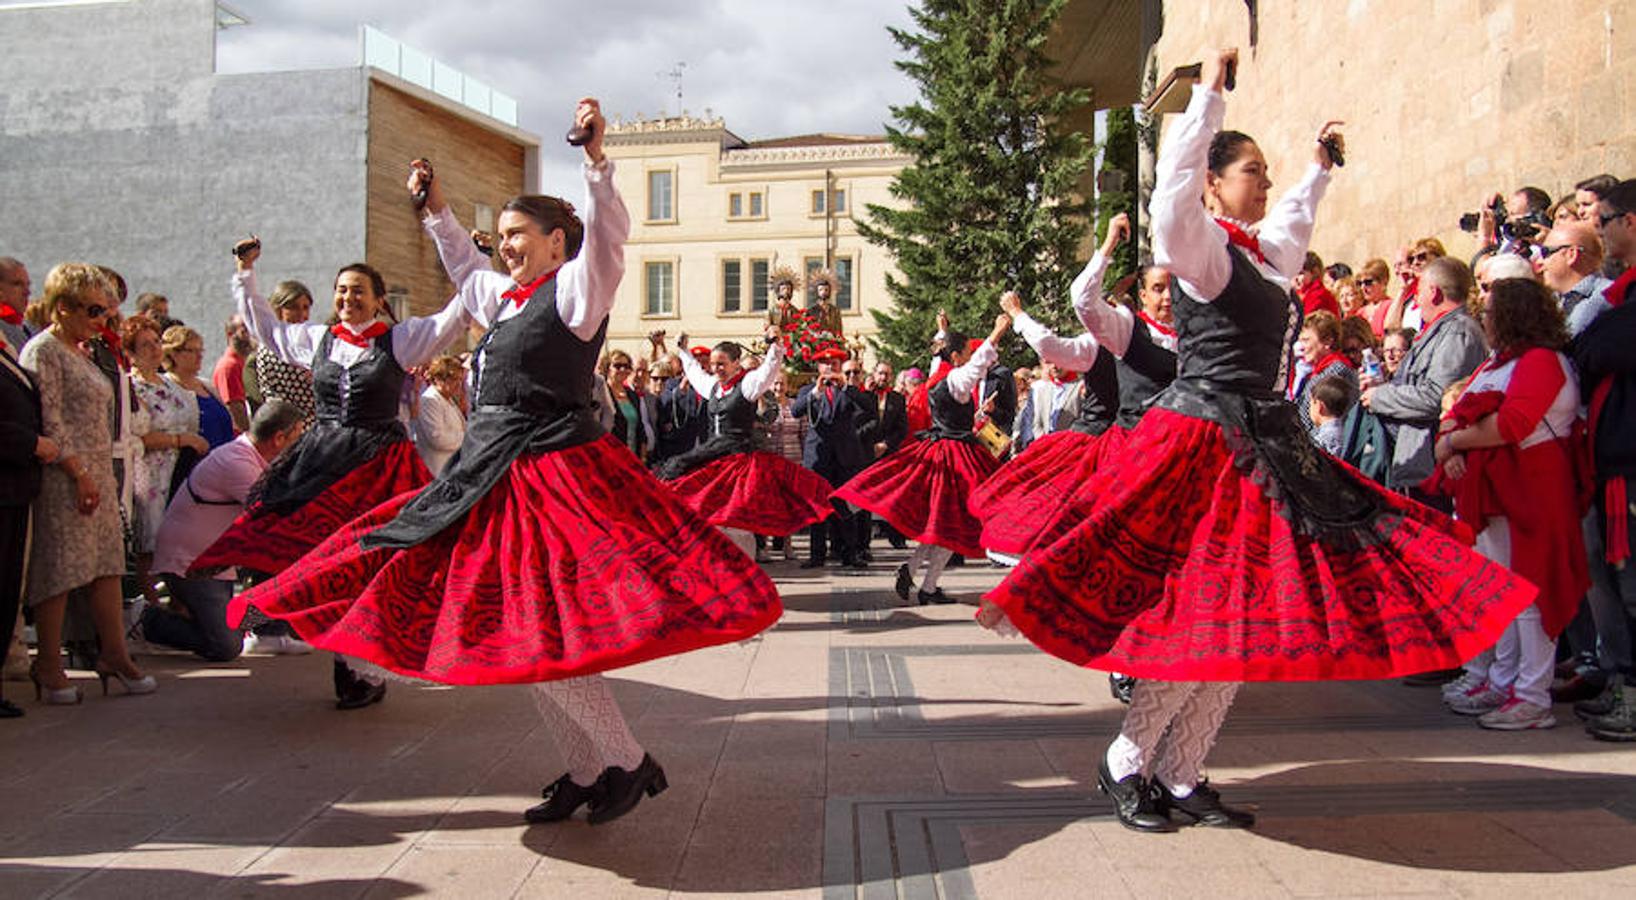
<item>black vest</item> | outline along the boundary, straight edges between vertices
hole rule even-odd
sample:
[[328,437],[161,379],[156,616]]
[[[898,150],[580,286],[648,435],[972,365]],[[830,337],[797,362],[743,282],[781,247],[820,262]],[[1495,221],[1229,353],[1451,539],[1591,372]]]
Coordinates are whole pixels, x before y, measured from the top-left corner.
[[1293,294],[1262,276],[1242,250],[1229,244],[1228,253],[1232,263],[1232,276],[1220,296],[1208,303],[1189,296],[1179,283],[1174,306],[1180,345],[1183,349],[1177,378],[1224,389],[1259,394],[1280,392],[1292,338],[1300,322],[1301,306]]
[[[397,422],[400,399],[406,374],[396,360],[393,351],[393,332],[389,329],[373,341],[360,360],[350,367],[344,367],[329,358],[335,339],[333,332],[326,332],[319,342],[312,364],[314,402],[318,419],[342,425],[362,427],[388,427]],[[344,398],[341,391],[343,379],[347,382],[348,389]]]
[[1119,411],[1120,397],[1120,384],[1117,364],[1111,353],[1099,349],[1090,369],[1083,373],[1077,414],[1069,429],[1084,434],[1099,435],[1112,425]]
[[922,432],[916,436],[925,439],[953,439],[973,441],[975,437],[973,431],[975,424],[975,404],[970,396],[960,399],[953,396],[946,379],[933,386],[928,395],[928,404],[933,423],[931,429]]
[[1116,364],[1119,398],[1118,424],[1127,428],[1134,428],[1153,398],[1176,378],[1177,360],[1176,354],[1155,342],[1145,323],[1137,321],[1134,325],[1128,347]]
[[744,441],[747,448],[754,436],[754,429],[757,418],[757,402],[746,398],[736,381],[732,386],[717,389],[716,395],[709,400],[707,406],[710,422],[709,438],[731,438]]

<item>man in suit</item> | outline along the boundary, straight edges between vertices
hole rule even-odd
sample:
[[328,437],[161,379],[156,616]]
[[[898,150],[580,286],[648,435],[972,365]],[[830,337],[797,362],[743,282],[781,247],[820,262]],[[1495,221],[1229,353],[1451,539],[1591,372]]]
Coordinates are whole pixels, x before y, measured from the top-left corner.
[[[791,406],[791,415],[807,418],[810,424],[803,443],[803,464],[837,488],[867,466],[870,460],[859,435],[874,416],[872,400],[859,388],[847,386],[839,365],[846,360],[845,350],[833,349],[820,354],[818,361],[818,378],[814,383],[803,386]],[[847,568],[861,569],[867,566],[859,557],[852,515],[840,501],[833,501],[835,515],[809,528],[811,547],[808,559],[801,568],[819,568],[831,554],[837,556]]]
[[[43,465],[53,463],[60,450],[51,438],[44,436],[39,392],[33,379],[17,360],[18,349],[0,336],[0,657],[10,647],[21,601],[30,507],[39,492]],[[0,696],[0,718],[16,718],[24,713]]]
[[1044,376],[1033,384],[1029,391],[1034,396],[1033,411],[1032,436],[1036,439],[1069,426],[1078,413],[1080,392],[1080,384],[1075,373],[1065,371],[1053,363],[1047,362],[1043,364]]
[[[893,372],[890,363],[880,362],[866,381],[863,377],[862,361],[850,360],[842,367],[850,385],[855,381],[863,381],[863,393],[868,399],[875,415],[859,434],[870,463],[896,450],[908,436],[908,423],[905,396],[893,389]],[[864,561],[872,561],[869,547],[874,531],[874,517],[866,509],[857,512],[857,543]],[[886,525],[888,539],[895,548],[902,549],[906,546],[904,538]]]

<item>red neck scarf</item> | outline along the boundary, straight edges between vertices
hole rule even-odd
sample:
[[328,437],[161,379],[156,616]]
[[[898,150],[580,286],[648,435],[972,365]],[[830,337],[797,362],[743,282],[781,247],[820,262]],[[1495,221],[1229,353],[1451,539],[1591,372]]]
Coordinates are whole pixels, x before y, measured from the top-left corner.
[[124,371],[129,369],[129,364],[123,350],[121,340],[118,334],[109,329],[105,324],[99,324],[98,329],[98,335],[105,343],[114,357],[119,368]]
[[360,334],[355,334],[345,324],[339,323],[331,327],[331,332],[336,338],[359,348],[368,348],[373,339],[388,331],[389,327],[385,322],[377,321],[371,324]]
[[12,325],[21,325],[24,320],[23,314],[8,304],[0,303],[0,320]]
[[1326,370],[1331,365],[1337,362],[1343,363],[1350,368],[1356,368],[1353,364],[1350,358],[1343,353],[1338,351],[1333,351],[1316,361],[1311,371],[1315,375]]
[[1148,325],[1150,329],[1168,337],[1176,337],[1176,332],[1173,327],[1160,322],[1152,317],[1146,311],[1138,311],[1139,318]]
[[515,286],[502,293],[502,300],[512,300],[519,309],[532,297],[534,293],[556,274],[559,269],[551,269],[526,285]]
[[748,373],[750,369],[741,369],[738,373],[725,381],[719,382],[721,395],[725,395],[729,391],[739,384]]
[[1249,252],[1259,261],[1265,263],[1266,261],[1257,236],[1250,234],[1237,224],[1231,221],[1218,217],[1215,220],[1227,233],[1230,244],[1237,245]]
[[1636,267],[1628,269],[1603,292],[1604,297],[1610,305],[1616,308],[1620,306],[1627,300],[1630,287],[1636,283]]
[[1051,379],[1053,384],[1059,387],[1064,385],[1073,383],[1078,380],[1078,374],[1071,371],[1061,373]]

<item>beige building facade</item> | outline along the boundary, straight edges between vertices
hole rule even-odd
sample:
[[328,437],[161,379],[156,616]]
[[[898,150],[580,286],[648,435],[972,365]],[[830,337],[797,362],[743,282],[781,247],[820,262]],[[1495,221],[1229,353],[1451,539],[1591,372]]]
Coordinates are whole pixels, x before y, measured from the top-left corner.
[[748,142],[729,131],[721,120],[684,116],[610,124],[604,147],[616,164],[616,183],[633,218],[624,275],[608,330],[608,346],[645,356],[648,332],[664,328],[671,338],[684,331],[696,345],[753,338],[763,331],[771,296],[770,273],[785,266],[805,274],[822,267],[833,270],[840,283],[837,299],[847,340],[857,345],[876,331],[870,311],[891,308],[885,279],[892,266],[888,253],[859,236],[854,218],[865,216],[868,204],[893,205],[888,186],[907,161],[880,137],[822,134]]
[[[1532,184],[1559,198],[1585,177],[1607,172],[1623,179],[1636,173],[1636,5],[1624,0],[1300,0],[1167,0],[1163,3],[1141,0],[1148,12],[1144,26],[1160,81],[1221,45],[1242,48],[1237,89],[1229,96],[1226,126],[1254,136],[1269,160],[1275,195],[1299,179],[1319,126],[1329,118],[1346,121],[1347,159],[1321,205],[1312,248],[1327,260],[1358,264],[1372,256],[1390,257],[1399,246],[1419,236],[1437,236],[1456,256],[1475,252],[1476,240],[1458,229],[1458,219],[1493,194]],[[1148,102],[1159,110],[1178,110],[1185,102],[1189,82],[1179,80]]]

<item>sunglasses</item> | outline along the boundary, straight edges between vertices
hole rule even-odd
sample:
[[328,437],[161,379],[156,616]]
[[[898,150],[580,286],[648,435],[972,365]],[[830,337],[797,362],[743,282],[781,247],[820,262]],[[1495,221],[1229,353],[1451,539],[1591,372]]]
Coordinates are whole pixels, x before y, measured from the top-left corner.
[[617,369],[629,369],[633,366],[629,363],[613,363],[610,368]]
[[1368,287],[1379,283],[1377,279],[1371,278],[1358,278],[1355,283],[1360,287]]
[[1578,246],[1574,244],[1565,244],[1552,247],[1540,247],[1540,260],[1546,259],[1560,251],[1571,248],[1578,249]]
[[105,306],[93,305],[81,307],[87,316],[94,318],[99,318],[106,314],[108,310]]
[[1424,264],[1430,261],[1434,257],[1428,252],[1423,251],[1411,255],[1407,258],[1407,262],[1411,264],[1418,265]]

